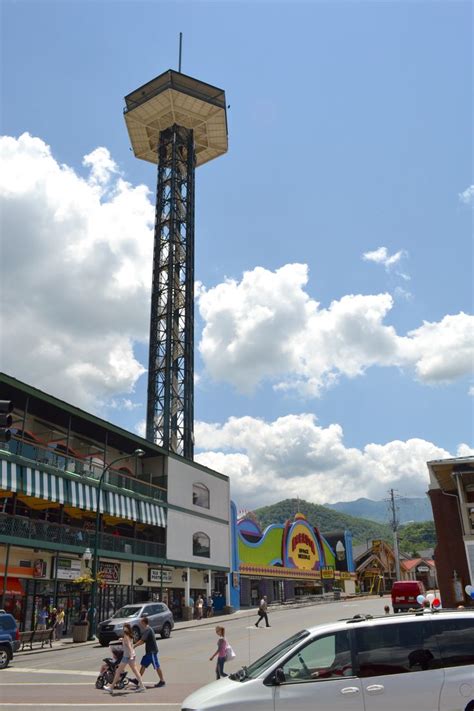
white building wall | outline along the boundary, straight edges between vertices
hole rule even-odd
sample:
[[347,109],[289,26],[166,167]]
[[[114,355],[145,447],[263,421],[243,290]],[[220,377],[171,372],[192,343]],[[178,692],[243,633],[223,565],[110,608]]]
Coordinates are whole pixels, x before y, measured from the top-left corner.
[[[184,461],[168,457],[168,503],[187,509],[229,521],[230,493],[229,479],[223,479]],[[193,483],[202,483],[210,490],[210,508],[208,509],[193,504]]]
[[[230,554],[229,527],[227,523],[221,523],[169,508],[168,515],[167,559],[171,561],[183,561],[200,565],[204,568],[211,568],[215,566],[230,567]],[[210,537],[210,558],[193,555],[193,533],[204,532]]]

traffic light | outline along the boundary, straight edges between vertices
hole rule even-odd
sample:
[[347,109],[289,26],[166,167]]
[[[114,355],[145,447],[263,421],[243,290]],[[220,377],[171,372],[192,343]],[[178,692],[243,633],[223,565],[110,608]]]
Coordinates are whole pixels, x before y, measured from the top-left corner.
[[12,418],[11,413],[13,409],[13,405],[11,401],[7,400],[0,400],[0,442],[7,442],[11,439],[11,435],[10,428],[12,424]]

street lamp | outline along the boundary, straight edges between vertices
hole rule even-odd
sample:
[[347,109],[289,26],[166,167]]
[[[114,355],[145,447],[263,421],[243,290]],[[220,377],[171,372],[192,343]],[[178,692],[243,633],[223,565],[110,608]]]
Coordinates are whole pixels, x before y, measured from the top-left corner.
[[98,485],[97,506],[95,524],[94,549],[92,564],[92,577],[91,594],[89,614],[89,640],[94,639],[96,628],[96,616],[95,612],[97,588],[98,558],[100,520],[100,508],[102,486],[106,474],[113,465],[120,461],[131,458],[129,456],[142,457],[146,454],[143,449],[135,449],[132,455],[124,455],[117,458],[104,467],[100,477]]

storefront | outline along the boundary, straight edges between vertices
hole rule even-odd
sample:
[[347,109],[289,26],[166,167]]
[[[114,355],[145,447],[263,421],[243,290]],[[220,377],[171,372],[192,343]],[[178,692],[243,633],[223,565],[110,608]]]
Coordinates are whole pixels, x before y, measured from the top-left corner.
[[[339,546],[338,550],[339,558],[325,537],[316,527],[311,526],[303,514],[296,514],[294,519],[281,524],[272,524],[263,531],[254,515],[250,513],[238,518],[235,527],[237,561],[240,580],[240,604],[245,607],[256,606],[262,595],[267,595],[268,601],[283,601],[313,595],[321,595],[324,591],[347,588],[348,593],[354,590],[355,573],[349,568],[352,564],[352,546],[350,533],[341,531],[335,539]],[[344,556],[341,555],[341,541],[344,541]]]

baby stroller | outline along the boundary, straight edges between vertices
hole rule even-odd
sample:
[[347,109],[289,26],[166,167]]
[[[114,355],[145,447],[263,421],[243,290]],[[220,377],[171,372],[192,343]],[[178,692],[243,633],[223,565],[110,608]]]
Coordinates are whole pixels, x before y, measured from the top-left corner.
[[[101,667],[99,675],[96,680],[95,685],[96,689],[102,689],[106,684],[108,685],[112,684],[116,670],[122,659],[123,655],[123,650],[116,647],[112,647],[111,650],[113,657],[103,658],[103,663]],[[122,689],[128,685],[129,681],[125,670],[121,675],[115,687],[117,689]]]

